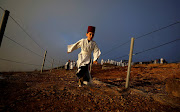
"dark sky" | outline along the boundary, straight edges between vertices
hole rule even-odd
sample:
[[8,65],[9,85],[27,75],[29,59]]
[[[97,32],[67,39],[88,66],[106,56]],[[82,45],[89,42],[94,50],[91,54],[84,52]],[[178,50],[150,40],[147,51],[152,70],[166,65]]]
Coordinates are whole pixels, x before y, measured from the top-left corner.
[[[76,61],[77,59],[77,54],[81,51],[79,50],[67,55],[67,45],[75,43],[82,38],[86,38],[85,34],[89,25],[96,26],[96,33],[94,39],[97,43],[102,53],[100,60],[114,59],[119,62],[122,59],[128,59],[128,56],[121,58],[117,58],[129,54],[131,36],[132,37],[136,38],[140,36],[162,28],[175,23],[176,24],[161,30],[135,40],[134,47],[134,53],[140,52],[180,38],[180,24],[175,22],[180,21],[180,0],[0,0],[0,7],[9,11],[12,18],[9,17],[5,35],[31,50],[42,56],[44,55],[45,50],[47,50],[47,55],[46,68],[51,66],[52,57],[54,59],[56,64],[64,64],[69,59]],[[4,37],[0,50],[0,58],[12,60],[19,62],[41,65],[43,58],[28,51],[15,43]],[[179,50],[180,46],[180,40],[149,51],[133,56],[133,62],[142,61],[147,61],[162,58],[166,59],[169,62],[180,61],[180,54]],[[23,64],[19,64],[6,61],[0,60],[0,71],[32,70],[38,69],[42,68],[39,66],[34,66]],[[30,39],[14,21],[15,19],[31,37]],[[3,10],[0,9],[0,20],[3,15]]]

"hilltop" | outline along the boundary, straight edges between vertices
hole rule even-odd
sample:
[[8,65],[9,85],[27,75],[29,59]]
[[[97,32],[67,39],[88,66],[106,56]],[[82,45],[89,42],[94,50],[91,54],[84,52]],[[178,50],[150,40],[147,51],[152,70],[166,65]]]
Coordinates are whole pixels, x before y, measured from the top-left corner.
[[51,111],[55,112],[62,111],[74,111],[78,112],[83,111],[114,111],[118,112],[123,111],[162,111],[169,111],[178,112],[180,109],[180,93],[177,89],[179,88],[180,76],[180,64],[151,64],[147,65],[144,64],[140,65],[135,65],[131,67],[130,86],[129,90],[124,88],[125,84],[127,67],[119,67],[111,65],[105,66],[97,65],[93,65],[92,69],[93,85],[88,86],[84,85],[83,87],[79,88],[77,84],[77,79],[75,75],[76,69],[67,71],[63,69],[54,69],[52,72],[46,71],[42,74],[37,71],[33,72],[12,72],[2,73],[2,79],[0,79],[1,86],[0,87],[1,94],[0,103],[0,111],[16,111],[20,112],[29,111]]

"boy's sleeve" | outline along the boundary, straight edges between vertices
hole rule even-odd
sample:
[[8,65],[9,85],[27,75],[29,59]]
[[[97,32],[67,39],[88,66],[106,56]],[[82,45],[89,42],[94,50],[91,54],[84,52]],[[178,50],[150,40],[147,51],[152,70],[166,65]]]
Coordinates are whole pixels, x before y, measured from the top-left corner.
[[95,44],[93,55],[94,58],[93,61],[97,61],[100,56],[101,52],[96,43]]
[[81,45],[82,39],[80,40],[74,44],[68,45],[67,48],[67,52],[71,52],[81,47]]

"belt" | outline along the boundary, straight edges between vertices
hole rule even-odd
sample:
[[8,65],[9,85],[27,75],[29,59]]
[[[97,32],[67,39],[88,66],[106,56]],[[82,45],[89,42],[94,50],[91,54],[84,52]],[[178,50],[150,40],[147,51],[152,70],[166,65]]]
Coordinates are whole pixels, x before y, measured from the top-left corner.
[[82,51],[81,52],[83,54],[88,55],[92,54],[90,52]]

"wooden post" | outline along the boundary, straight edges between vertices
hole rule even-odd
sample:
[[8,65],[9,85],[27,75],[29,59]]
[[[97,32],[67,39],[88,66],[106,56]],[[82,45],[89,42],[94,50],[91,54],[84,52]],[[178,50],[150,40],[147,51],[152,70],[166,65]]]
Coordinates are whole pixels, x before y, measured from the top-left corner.
[[46,57],[47,51],[45,51],[44,57],[41,69],[41,74],[43,71],[44,65]]
[[128,69],[127,73],[126,82],[125,88],[127,89],[129,86],[129,80],[131,67],[132,56],[133,52],[134,40],[134,38],[131,38],[131,43],[129,56]]
[[53,58],[51,68],[50,72],[52,72],[54,60]]
[[1,46],[2,41],[4,34],[5,30],[8,19],[9,15],[10,12],[7,10],[5,10],[4,13],[3,17],[0,28],[0,48]]

